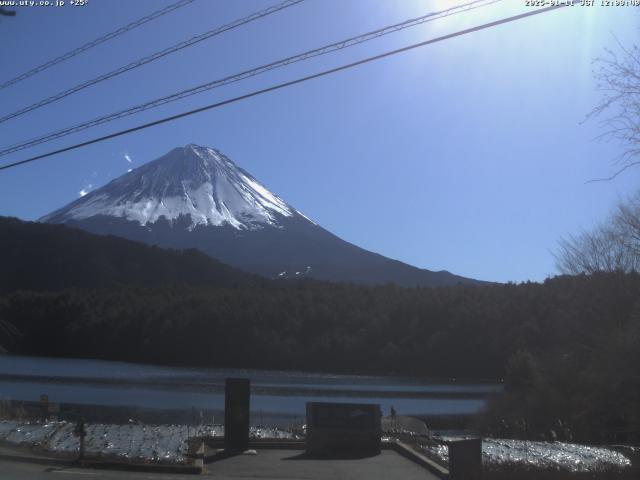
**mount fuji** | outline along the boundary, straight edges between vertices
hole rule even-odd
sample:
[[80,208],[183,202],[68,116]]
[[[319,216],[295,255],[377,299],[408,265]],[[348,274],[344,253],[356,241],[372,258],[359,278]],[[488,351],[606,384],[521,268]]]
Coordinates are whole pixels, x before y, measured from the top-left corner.
[[104,186],[41,218],[41,222],[60,223],[98,234],[111,234],[154,245],[179,249],[196,248],[225,263],[271,278],[310,277],[323,280],[373,284],[395,283],[402,286],[441,286],[480,282],[443,271],[434,272],[409,265],[363,249],[341,239],[318,225],[269,190],[251,175],[216,149],[191,144],[173,150],[161,157],[123,175]]

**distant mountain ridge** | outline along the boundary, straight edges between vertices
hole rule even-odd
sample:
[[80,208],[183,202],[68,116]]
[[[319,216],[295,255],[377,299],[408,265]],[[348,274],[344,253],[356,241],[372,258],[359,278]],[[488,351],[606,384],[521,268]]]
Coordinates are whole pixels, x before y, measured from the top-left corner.
[[127,173],[106,185],[43,217],[41,222],[65,224],[99,234],[111,234],[154,245],[173,248],[196,248],[225,263],[270,278],[289,278],[307,276],[322,280],[374,284],[395,283],[402,286],[441,286],[480,282],[443,271],[435,272],[415,267],[363,249],[341,239],[319,226],[272,192],[218,150],[189,144]]
[[113,236],[100,236],[61,225],[51,225],[22,221],[15,218],[0,217],[0,263],[2,270],[0,277],[0,293],[22,290],[43,291],[54,291],[75,287],[87,288],[136,287],[252,287],[264,285],[267,281],[256,275],[249,274],[221,263],[194,249],[181,251],[166,250]]

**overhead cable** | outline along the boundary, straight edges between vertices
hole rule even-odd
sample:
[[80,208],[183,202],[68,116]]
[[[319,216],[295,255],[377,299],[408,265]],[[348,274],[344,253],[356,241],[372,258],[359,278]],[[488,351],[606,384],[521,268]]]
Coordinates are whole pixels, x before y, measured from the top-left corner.
[[41,72],[55,65],[65,61],[82,53],[90,49],[160,17],[187,5],[196,0],[179,0],[179,1],[136,20],[114,31],[97,38],[78,47],[64,54],[35,67],[22,74],[15,77],[0,84],[0,90],[15,84]]
[[0,157],[47,142],[141,112],[194,95],[265,73],[272,70],[350,47],[402,30],[444,17],[464,12],[498,2],[501,0],[476,0],[471,2],[441,11],[431,13],[336,42],[244,71],[239,73],[218,79],[163,97],[96,118],[92,120],[56,131],[7,147],[0,149]]
[[0,123],[19,116],[60,100],[84,89],[110,79],[176,52],[194,45],[205,40],[282,10],[302,2],[305,0],[286,0],[261,11],[256,12],[214,29],[193,37],[189,39],[130,63],[100,76],[84,82],[11,113],[0,117]]
[[162,124],[182,118],[237,102],[266,93],[284,88],[352,68],[421,47],[497,26],[566,7],[569,4],[557,4],[555,5],[494,21],[421,42],[373,56],[364,59],[293,80],[250,92],[246,94],[167,117],[151,122],[79,143],[22,160],[0,166],[0,171],[12,168],[97,143]]

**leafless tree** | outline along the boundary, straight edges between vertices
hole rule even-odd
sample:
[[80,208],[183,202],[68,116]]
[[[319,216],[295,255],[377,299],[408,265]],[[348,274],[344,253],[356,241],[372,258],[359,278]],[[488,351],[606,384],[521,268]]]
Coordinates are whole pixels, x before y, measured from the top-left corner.
[[640,271],[640,192],[628,200],[619,203],[608,219],[593,229],[561,240],[558,250],[555,254],[557,268],[562,273],[568,274],[593,273],[600,271]]
[[626,202],[623,202],[618,205],[617,211],[614,217],[615,218],[616,228],[624,242],[624,247],[629,253],[640,259],[640,192]]
[[[640,166],[640,48],[637,44],[627,48],[618,42],[617,52],[607,48],[604,56],[594,60],[597,68],[594,72],[598,88],[602,94],[601,100],[586,118],[598,118],[602,129],[599,139],[620,141],[624,146],[622,154],[615,159],[616,171],[609,177],[596,180],[601,181],[611,180],[631,167]],[[562,239],[555,255],[557,268],[562,273],[568,274],[591,273],[599,271],[640,271],[640,191],[628,200],[620,202],[608,219],[591,230]]]
[[633,45],[627,48],[618,42],[618,52],[609,49],[605,50],[605,55],[595,60],[596,69],[594,75],[597,82],[597,88],[603,93],[600,101],[587,117],[588,119],[598,117],[602,131],[599,139],[620,141],[625,147],[622,154],[615,159],[616,171],[610,177],[597,180],[611,180],[629,168],[640,165],[640,47]]

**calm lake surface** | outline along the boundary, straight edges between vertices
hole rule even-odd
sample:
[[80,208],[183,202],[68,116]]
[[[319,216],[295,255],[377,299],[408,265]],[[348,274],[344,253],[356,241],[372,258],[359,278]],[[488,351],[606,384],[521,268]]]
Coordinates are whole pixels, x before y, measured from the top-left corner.
[[251,411],[271,415],[304,416],[306,401],[378,403],[386,415],[392,405],[399,413],[409,415],[454,415],[475,413],[485,405],[487,396],[503,391],[499,384],[469,384],[436,382],[412,377],[341,375],[299,372],[226,369],[181,368],[105,361],[34,357],[0,356],[0,398],[25,401],[38,401],[41,394],[48,394],[50,403],[60,403],[166,409],[193,409],[222,410],[224,406],[224,380],[228,377],[242,377],[251,379]]

